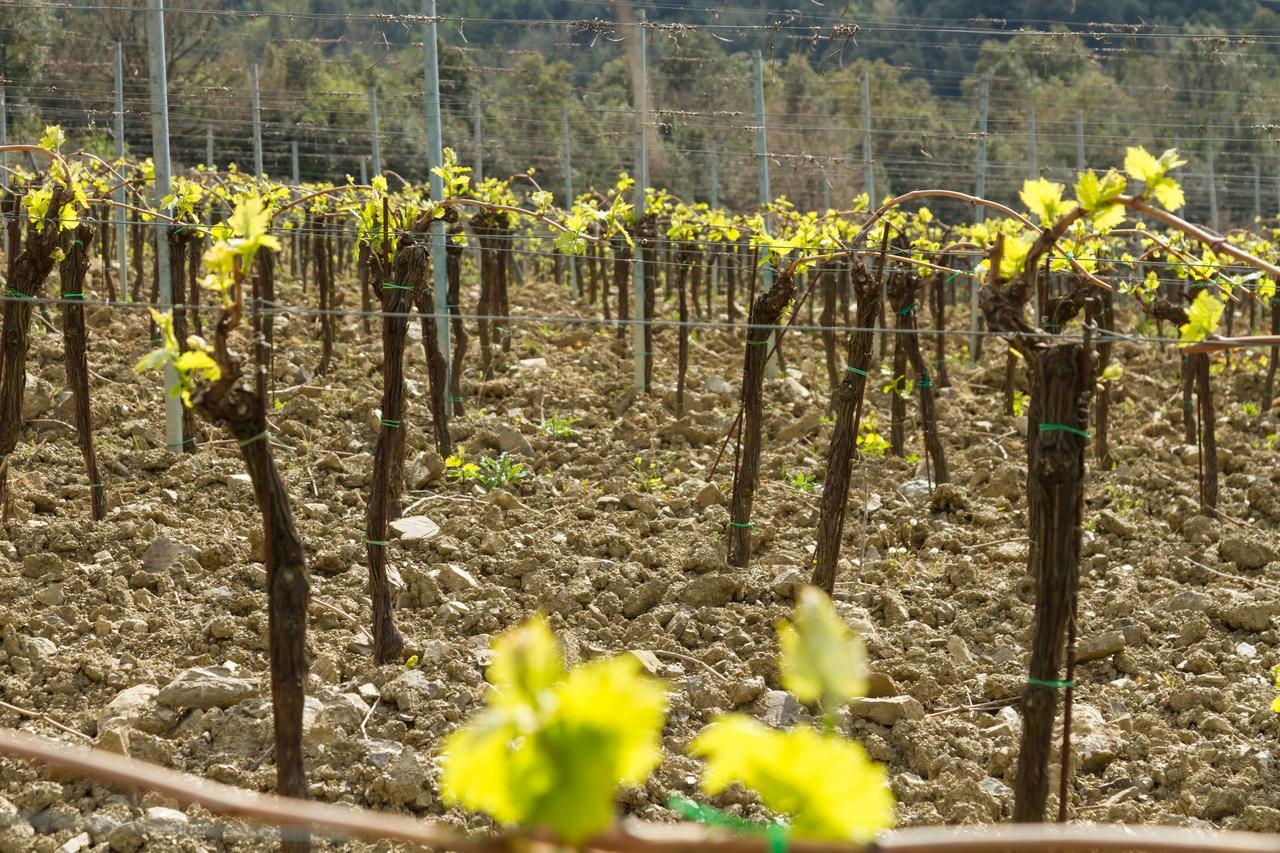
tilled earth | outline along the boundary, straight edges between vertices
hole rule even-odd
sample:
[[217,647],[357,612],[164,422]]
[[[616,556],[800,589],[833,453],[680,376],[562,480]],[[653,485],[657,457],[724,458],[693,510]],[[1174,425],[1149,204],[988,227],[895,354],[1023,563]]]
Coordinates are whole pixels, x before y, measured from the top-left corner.
[[[443,809],[437,794],[437,746],[483,702],[485,651],[492,637],[536,611],[548,613],[571,661],[631,651],[671,688],[666,760],[644,787],[623,791],[625,812],[662,821],[670,793],[695,795],[699,768],[681,749],[717,713],[738,708],[783,727],[811,715],[778,685],[774,624],[788,612],[811,552],[830,424],[824,416],[828,391],[815,336],[792,335],[786,378],[767,384],[767,438],[754,520],[756,553],[748,570],[728,570],[723,557],[731,445],[713,478],[711,470],[737,406],[742,347],[722,331],[698,332],[693,340],[686,417],[674,418],[674,334],[657,333],[656,393],[636,397],[612,327],[519,322],[495,380],[479,383],[473,330],[465,414],[452,427],[469,461],[508,452],[529,476],[491,491],[452,480],[431,448],[422,347],[410,342],[406,516],[431,519],[408,523],[390,548],[401,628],[419,667],[375,666],[369,654],[362,531],[378,418],[380,341],[344,319],[332,372],[317,378],[318,338],[309,318],[281,320],[273,433],[313,572],[307,750],[312,797],[483,826],[486,820]],[[253,790],[273,788],[261,542],[250,485],[232,442],[202,428],[199,452],[179,458],[163,448],[162,405],[156,379],[132,373],[148,337],[144,313],[98,310],[91,317],[95,437],[112,512],[94,524],[65,394],[60,335],[38,323],[31,355],[27,430],[10,464],[11,508],[0,556],[0,723],[119,752]],[[1238,355],[1214,377],[1223,481],[1220,516],[1198,513],[1198,450],[1184,444],[1175,351],[1121,344],[1111,432],[1118,468],[1088,473],[1080,612],[1081,642],[1100,656],[1077,670],[1071,815],[1076,819],[1280,831],[1280,799],[1270,667],[1280,662],[1280,559],[1273,416],[1255,414],[1265,360]],[[908,459],[864,457],[857,465],[835,605],[870,648],[873,700],[842,712],[842,726],[888,766],[902,824],[979,824],[1009,819],[1020,726],[1015,701],[1025,681],[1034,589],[1028,577],[1023,422],[1000,413],[1005,344],[990,339],[980,367],[955,360],[938,408],[953,484],[928,489],[914,402],[909,404]],[[270,848],[274,835],[151,795],[135,796],[0,759],[0,850],[254,850]],[[514,297],[536,314],[583,314],[561,288],[530,284]],[[888,434],[887,376],[868,390],[867,412]],[[758,813],[751,796],[734,791],[714,801],[733,812]]]

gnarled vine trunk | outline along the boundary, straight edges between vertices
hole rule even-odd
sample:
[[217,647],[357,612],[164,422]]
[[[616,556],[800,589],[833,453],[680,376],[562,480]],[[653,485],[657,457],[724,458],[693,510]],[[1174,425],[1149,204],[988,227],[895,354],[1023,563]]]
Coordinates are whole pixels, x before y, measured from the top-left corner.
[[84,289],[89,260],[89,249],[95,230],[87,224],[82,223],[64,236],[63,245],[64,256],[59,266],[62,324],[65,352],[65,367],[68,385],[73,395],[75,424],[78,442],[88,478],[91,504],[91,517],[96,521],[106,517],[105,487],[101,480],[93,443],[87,359],[88,339],[82,302],[85,297]]
[[871,366],[875,324],[880,311],[880,288],[859,259],[851,262],[852,285],[857,294],[856,330],[850,333],[845,374],[831,395],[835,421],[823,482],[812,583],[829,594],[833,592],[848,502],[848,496],[863,400]]
[[741,395],[742,415],[742,435],[740,456],[736,465],[731,497],[728,563],[736,567],[745,567],[749,562],[751,550],[752,508],[762,446],[763,406],[763,382],[767,357],[775,326],[794,295],[796,287],[794,277],[784,272],[774,283],[771,289],[755,298],[751,310],[745,352]]

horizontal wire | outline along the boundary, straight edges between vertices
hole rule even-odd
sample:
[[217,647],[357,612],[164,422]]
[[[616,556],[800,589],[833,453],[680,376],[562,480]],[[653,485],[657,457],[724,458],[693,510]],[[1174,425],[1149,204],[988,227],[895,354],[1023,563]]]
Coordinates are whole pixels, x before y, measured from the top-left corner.
[[[285,306],[280,303],[245,299],[246,311],[264,316],[406,319],[416,317],[423,319],[522,323],[541,323],[545,325],[588,325],[608,327],[630,326],[719,330],[742,332],[761,330],[840,333],[868,332],[898,335],[1005,338],[1014,337],[1060,341],[1083,341],[1084,334],[1040,332],[1012,333],[987,330],[942,329],[930,328],[901,329],[890,327],[864,327],[838,324],[827,326],[804,324],[760,324],[697,320],[684,321],[660,318],[626,319],[557,315],[511,315],[452,313],[393,312],[355,309],[324,309],[301,306]],[[52,297],[16,297],[0,294],[0,302],[19,302],[29,304],[64,305],[130,310],[194,311],[210,314],[220,310],[213,305],[177,303],[166,305],[158,302],[67,299]],[[1095,340],[1102,336],[1125,342],[1148,344],[1180,343],[1180,338],[1136,336],[1090,327],[1090,332]]]

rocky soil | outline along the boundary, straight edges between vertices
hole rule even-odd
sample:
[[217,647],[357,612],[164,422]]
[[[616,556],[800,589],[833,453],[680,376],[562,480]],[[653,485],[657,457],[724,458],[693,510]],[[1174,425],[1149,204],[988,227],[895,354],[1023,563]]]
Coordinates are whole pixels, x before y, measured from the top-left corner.
[[[811,715],[778,685],[773,624],[787,614],[810,553],[829,427],[820,350],[812,336],[793,336],[787,377],[768,386],[768,431],[750,569],[730,572],[722,560],[729,461],[710,471],[736,406],[742,349],[723,332],[699,333],[693,344],[687,417],[673,417],[674,336],[657,334],[657,394],[635,397],[612,328],[515,323],[514,347],[493,382],[467,381],[467,414],[453,425],[469,460],[509,452],[531,475],[493,492],[451,481],[429,444],[422,349],[411,346],[407,515],[390,550],[402,627],[418,668],[372,665],[363,626],[369,615],[361,534],[378,416],[380,343],[345,320],[332,375],[317,378],[318,339],[308,319],[283,320],[274,434],[313,571],[307,747],[313,797],[484,826],[439,804],[434,755],[442,737],[481,705],[489,639],[538,609],[549,614],[571,661],[630,651],[671,687],[666,760],[645,786],[623,792],[625,812],[661,821],[669,793],[696,795],[698,767],[681,749],[718,711],[743,709],[781,727]],[[232,443],[205,432],[197,454],[177,457],[165,451],[157,381],[131,372],[147,341],[145,314],[98,310],[91,319],[95,437],[113,510],[103,523],[88,521],[89,492],[71,431],[59,335],[37,329],[27,413],[33,420],[9,466],[13,497],[0,564],[0,724],[109,749],[257,791],[273,787],[261,545],[249,482]],[[1269,667],[1280,662],[1276,418],[1245,411],[1260,395],[1263,360],[1239,355],[1215,378],[1224,476],[1220,517],[1198,514],[1197,448],[1183,445],[1176,353],[1124,344],[1111,431],[1118,468],[1088,473],[1080,636],[1095,658],[1078,669],[1071,811],[1076,820],[1173,823],[1280,832],[1280,779]],[[1001,414],[1004,344],[989,341],[983,366],[951,365],[953,387],[941,390],[940,415],[954,483],[931,490],[917,462],[865,457],[857,468],[836,607],[866,639],[875,671],[871,698],[843,712],[841,725],[889,768],[902,824],[998,822],[1010,816],[1033,593],[1026,571],[1025,465],[1019,419]],[[255,850],[271,848],[272,834],[152,795],[136,796],[0,759],[0,850]],[[530,285],[514,300],[543,314],[582,312],[558,288]],[[888,398],[875,382],[867,406],[887,435]],[[750,796],[729,793],[717,805],[754,815]],[[908,450],[922,452],[913,419]]]

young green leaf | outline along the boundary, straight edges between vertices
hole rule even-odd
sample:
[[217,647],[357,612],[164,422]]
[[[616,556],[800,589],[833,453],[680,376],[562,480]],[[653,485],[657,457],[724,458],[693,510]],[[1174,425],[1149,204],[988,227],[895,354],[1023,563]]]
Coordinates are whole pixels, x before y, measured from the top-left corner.
[[484,711],[444,743],[442,787],[445,802],[486,812],[500,822],[518,824],[526,828],[547,827],[569,844],[578,844],[612,824],[616,789],[621,784],[640,784],[661,759],[660,738],[667,706],[661,685],[638,674],[639,662],[630,656],[592,661],[565,674],[561,654],[544,620],[536,619],[494,643],[495,660],[488,675],[495,688]]
[[792,834],[802,838],[865,842],[895,822],[895,806],[884,769],[870,760],[859,744],[833,735],[824,735],[804,726],[784,732],[772,729],[743,714],[721,715],[694,739],[689,750],[707,761],[701,787],[710,795],[718,794],[735,782],[755,791],[764,805],[772,811],[791,816]]
[[1038,219],[1041,226],[1049,226],[1074,209],[1077,203],[1063,200],[1064,185],[1041,178],[1025,181],[1019,196],[1023,203]]
[[1187,310],[1188,322],[1180,327],[1180,342],[1191,343],[1202,340],[1215,333],[1220,318],[1226,305],[1206,290],[1202,290]]
[[865,694],[866,689],[867,664],[865,648],[860,640],[855,637],[835,610],[826,595],[815,587],[807,586],[801,590],[792,623],[779,624],[780,666],[783,685],[803,702],[819,702],[829,711]]

